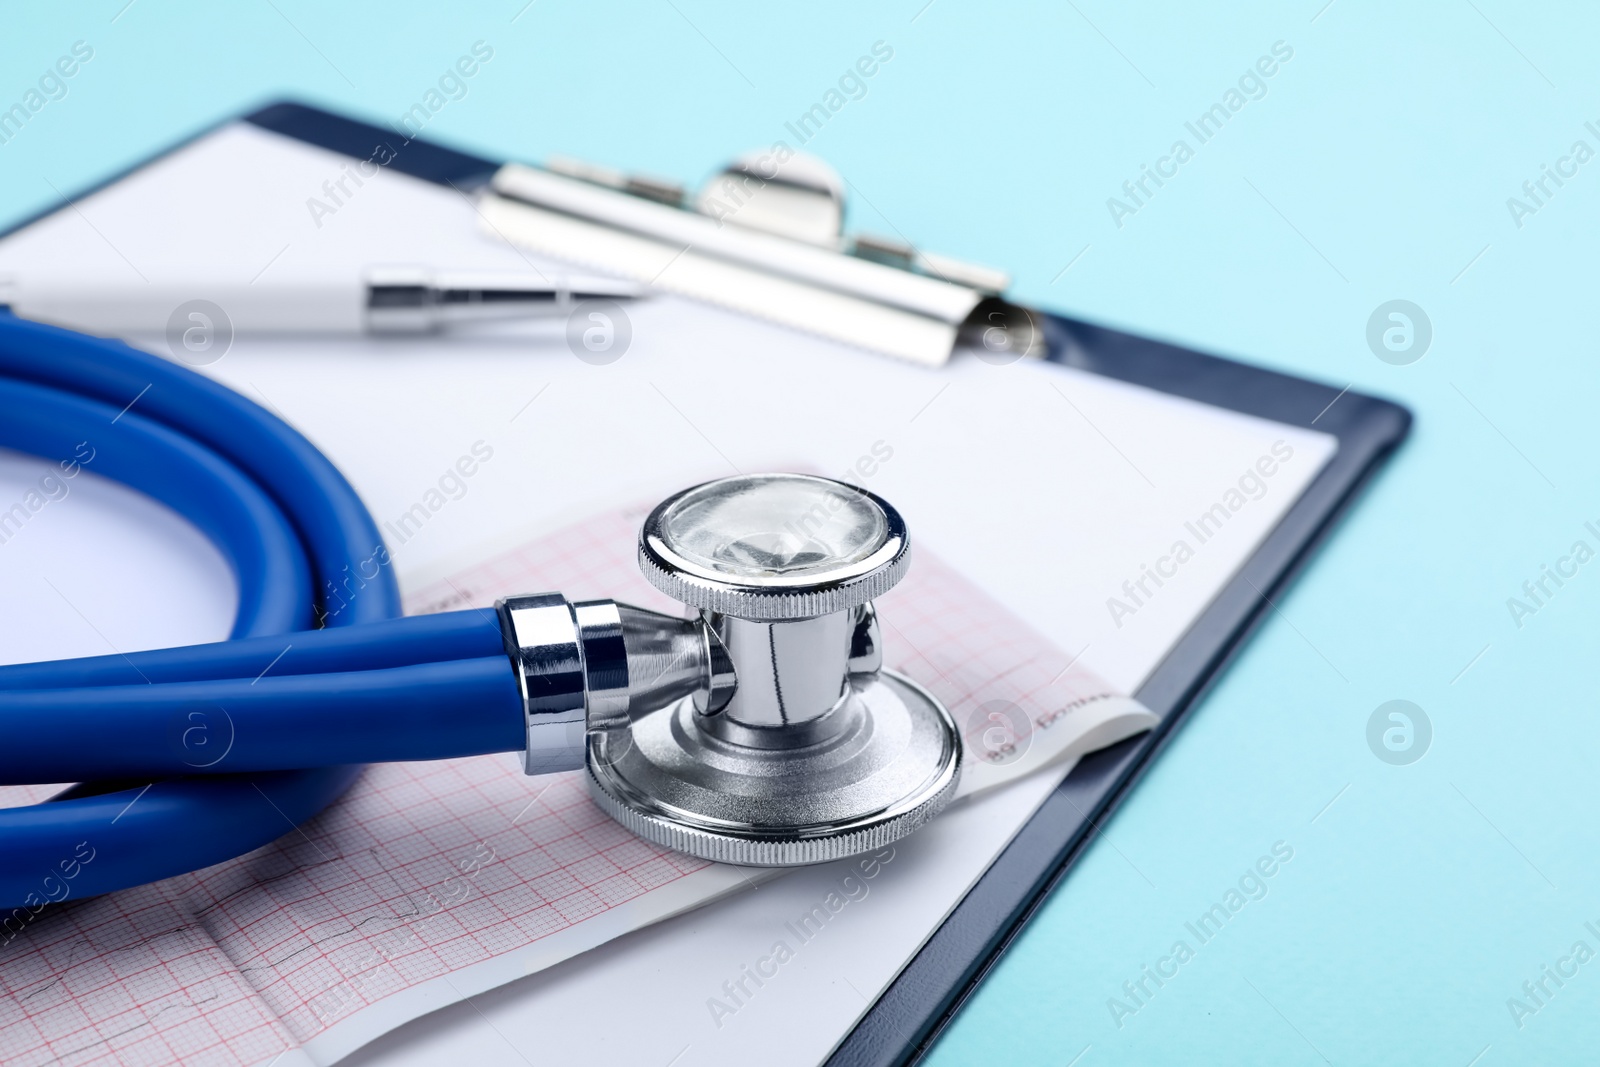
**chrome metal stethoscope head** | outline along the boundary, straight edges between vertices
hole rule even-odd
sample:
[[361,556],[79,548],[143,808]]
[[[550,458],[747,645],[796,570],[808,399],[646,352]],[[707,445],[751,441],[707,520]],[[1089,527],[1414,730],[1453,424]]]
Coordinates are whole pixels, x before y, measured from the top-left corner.
[[660,503],[642,524],[638,548],[640,567],[653,586],[699,612],[682,619],[604,600],[570,604],[557,594],[507,599],[499,605],[529,716],[529,773],[572,767],[578,737],[593,797],[611,816],[644,838],[702,858],[745,865],[786,866],[825,861],[883,847],[929,820],[955,795],[961,760],[960,734],[947,710],[926,690],[884,666],[874,600],[901,579],[909,564],[910,539],[899,512],[875,494],[843,482],[808,475],[762,474],[724,478],[685,490]]

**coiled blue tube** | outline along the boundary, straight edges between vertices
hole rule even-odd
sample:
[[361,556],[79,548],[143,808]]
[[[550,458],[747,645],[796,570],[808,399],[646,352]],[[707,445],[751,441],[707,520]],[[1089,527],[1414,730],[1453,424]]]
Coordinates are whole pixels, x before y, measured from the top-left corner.
[[239,606],[234,632],[278,632],[285,628],[308,629],[313,621],[302,591],[311,584],[311,569],[294,527],[276,504],[256,483],[210,449],[140,413],[28,383],[0,378],[0,445],[62,462],[64,457],[88,456],[88,468],[154,497],[186,517],[219,548],[237,579]]
[[[113,342],[0,315],[0,444],[59,461],[83,441],[95,450],[94,469],[125,481],[184,513],[215,542],[234,572],[240,593],[234,639],[304,632],[315,623],[333,629],[397,618],[401,606],[386,548],[358,496],[335,468],[310,442],[264,409],[228,389],[185,368]],[[0,927],[10,931],[59,897],[52,887],[64,885],[72,898],[94,895],[201,868],[243,854],[282,835],[323,809],[356,779],[359,764],[226,775],[226,759],[205,776],[79,785],[51,802],[0,811]],[[12,693],[29,670],[48,687],[122,684],[117,675],[92,659],[76,681],[62,663],[8,669]],[[519,711],[503,685],[498,693],[486,692],[482,735],[509,741]],[[322,737],[281,731],[260,758],[269,765],[297,744],[319,748]],[[74,726],[85,753],[93,751],[113,722],[105,715]],[[211,665],[253,663],[262,646],[247,642],[237,653],[211,652]],[[49,733],[49,721],[8,722],[3,746],[27,729]],[[174,662],[146,652],[156,669],[182,673]],[[323,663],[335,664],[341,649],[329,643]],[[347,745],[337,757],[361,758]],[[488,729],[497,705],[501,724]],[[85,844],[95,859],[82,864]]]

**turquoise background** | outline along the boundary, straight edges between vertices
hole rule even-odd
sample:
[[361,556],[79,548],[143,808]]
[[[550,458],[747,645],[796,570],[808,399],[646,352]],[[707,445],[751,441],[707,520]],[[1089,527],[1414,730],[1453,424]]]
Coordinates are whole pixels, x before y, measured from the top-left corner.
[[[695,182],[734,151],[769,144],[880,39],[895,55],[810,144],[855,183],[854,224],[1015,272],[1018,298],[1401,400],[1417,413],[1415,434],[937,1046],[934,1064],[1365,1063],[1573,1063],[1591,1056],[1600,1027],[1600,959],[1587,964],[1518,1028],[1506,1001],[1581,938],[1600,951],[1600,860],[1596,847],[1596,632],[1600,563],[1591,563],[1518,628],[1505,602],[1571,546],[1600,515],[1595,466],[1597,161],[1589,162],[1518,228],[1505,202],[1580,138],[1600,150],[1594,7],[1467,0],[1382,5],[1366,0],[1214,5],[933,3],[766,5],[664,0],[625,7],[540,0],[414,7],[277,0],[216,4],[113,0],[72,6],[8,5],[0,46],[0,107],[9,106],[79,38],[95,56],[0,152],[0,211],[13,220],[214,120],[281,93],[384,121],[397,118],[477,39],[495,55],[425,133],[490,155],[536,159],[555,152]],[[1105,203],[1278,40],[1294,53],[1254,99],[1119,230]],[[1170,947],[1276,841],[1294,852],[1252,901],[1119,1028],[1106,1002]],[[1424,359],[1406,367],[1380,362],[1364,340],[1368,315],[1394,297],[1420,304],[1435,332]],[[1365,741],[1368,716],[1392,698],[1416,702],[1433,723],[1431,748],[1407,767],[1380,762]]]

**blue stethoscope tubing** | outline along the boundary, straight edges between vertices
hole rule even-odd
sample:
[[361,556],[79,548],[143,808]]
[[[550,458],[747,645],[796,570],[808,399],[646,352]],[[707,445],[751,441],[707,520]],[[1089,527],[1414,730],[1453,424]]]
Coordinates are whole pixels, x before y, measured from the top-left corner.
[[0,445],[53,461],[93,454],[88,469],[142,491],[183,515],[215,544],[233,571],[239,596],[231,641],[208,645],[0,667],[0,784],[80,782],[42,804],[0,809],[0,918],[208,867],[265,845],[317,814],[350,787],[366,762],[443,758],[522,748],[521,703],[493,611],[466,611],[402,619],[399,592],[381,535],[351,485],[312,443],[266,409],[192,370],[114,342],[22,320],[0,310]]

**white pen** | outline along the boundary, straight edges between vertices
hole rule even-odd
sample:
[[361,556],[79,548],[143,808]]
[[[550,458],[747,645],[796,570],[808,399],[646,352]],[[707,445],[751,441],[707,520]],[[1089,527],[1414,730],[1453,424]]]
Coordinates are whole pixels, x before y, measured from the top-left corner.
[[220,313],[234,334],[419,334],[461,324],[567,315],[585,299],[623,300],[642,295],[637,284],[600,278],[570,278],[526,272],[435,272],[421,267],[373,267],[346,282],[331,280],[230,282],[152,280],[86,281],[57,277],[0,279],[0,303],[20,317],[88,332],[112,335],[160,333],[190,328],[200,313],[209,323]]

